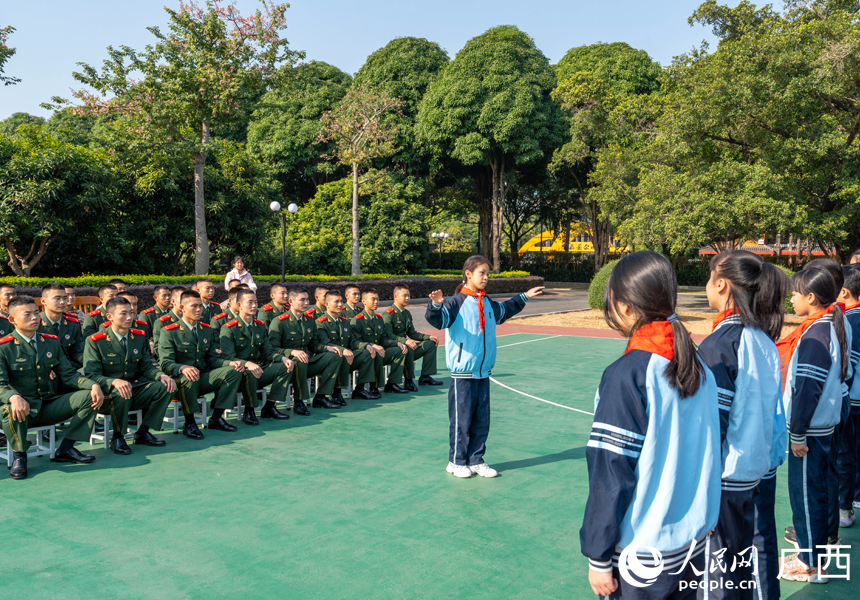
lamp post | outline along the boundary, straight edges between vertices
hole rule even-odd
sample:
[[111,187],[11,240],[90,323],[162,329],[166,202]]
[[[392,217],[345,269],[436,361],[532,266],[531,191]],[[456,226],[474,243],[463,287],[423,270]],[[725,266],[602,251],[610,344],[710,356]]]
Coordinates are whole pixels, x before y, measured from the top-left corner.
[[437,238],[439,241],[439,249],[440,265],[440,269],[442,269],[442,246],[444,239],[448,238],[449,234],[445,232],[434,233],[435,232],[430,235],[434,238]]
[[[281,283],[283,283],[285,278],[285,224],[286,216],[284,212],[280,213],[282,224],[282,262]],[[270,209],[275,213],[279,212],[281,208],[281,204],[274,200],[270,205]],[[295,214],[299,207],[294,203],[290,203],[287,208],[290,213]]]

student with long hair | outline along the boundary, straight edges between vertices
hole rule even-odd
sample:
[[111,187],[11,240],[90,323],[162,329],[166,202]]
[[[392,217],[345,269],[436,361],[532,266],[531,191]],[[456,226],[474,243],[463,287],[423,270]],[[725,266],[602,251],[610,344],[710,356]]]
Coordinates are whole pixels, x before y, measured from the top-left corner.
[[475,474],[484,477],[495,477],[498,473],[486,464],[483,459],[490,421],[489,378],[496,359],[495,327],[521,311],[529,299],[540,294],[544,287],[535,287],[502,303],[498,303],[486,296],[485,290],[489,281],[490,263],[484,256],[476,255],[468,258],[463,267],[463,283],[458,286],[453,296],[443,301],[441,289],[431,293],[425,317],[429,324],[438,329],[447,329],[446,360],[452,378],[449,390],[449,461],[446,471],[459,478],[468,478]]
[[[669,260],[656,252],[644,251],[628,255],[615,265],[605,289],[603,308],[608,325],[630,339],[625,354],[605,370],[597,392],[594,421],[586,450],[589,478],[589,493],[580,537],[582,553],[589,559],[589,581],[596,595],[628,598],[643,597],[643,586],[629,583],[626,567],[638,560],[639,566],[655,570],[647,587],[647,598],[666,598],[679,590],[682,581],[708,585],[709,572],[704,563],[711,530],[716,526],[720,507],[720,425],[717,384],[711,371],[701,362],[689,334],[675,313],[677,290],[676,274]],[[662,569],[651,551],[656,548],[662,555]],[[704,582],[693,571],[704,572]],[[627,576],[619,577],[622,567]]]
[[827,583],[826,570],[818,568],[819,556],[828,541],[828,471],[834,431],[840,421],[843,399],[843,384],[848,372],[848,349],[844,316],[837,304],[837,285],[828,268],[804,268],[792,277],[792,303],[796,314],[806,317],[805,321],[778,344],[785,374],[783,401],[786,407],[790,445],[788,460],[789,495],[798,552],[781,561],[781,575],[784,579],[814,583]]
[[712,541],[713,547],[726,549],[726,556],[740,556],[754,546],[757,552],[757,576],[753,575],[752,561],[745,561],[739,568],[726,571],[716,570],[713,576],[724,581],[710,592],[711,597],[742,597],[750,594],[742,589],[755,579],[763,598],[779,599],[778,562],[779,553],[774,513],[777,468],[784,462],[787,436],[784,410],[781,402],[780,363],[775,341],[779,339],[784,319],[782,306],[789,290],[789,280],[783,272],[748,251],[731,251],[718,254],[710,261],[710,278],[705,287],[710,307],[718,312],[713,324],[713,331],[699,347],[699,354],[714,374],[719,394],[721,454],[722,458],[722,489],[719,520]]

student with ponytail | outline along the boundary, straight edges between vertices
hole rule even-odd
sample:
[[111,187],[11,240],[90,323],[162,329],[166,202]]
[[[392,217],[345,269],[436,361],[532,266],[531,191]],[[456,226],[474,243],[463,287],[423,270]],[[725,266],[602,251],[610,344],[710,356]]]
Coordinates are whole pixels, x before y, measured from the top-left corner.
[[779,269],[747,251],[731,251],[718,254],[711,260],[706,292],[710,307],[718,312],[712,332],[699,347],[699,355],[714,374],[719,394],[722,484],[719,520],[711,544],[717,548],[726,548],[726,556],[739,556],[755,544],[757,552],[757,575],[753,573],[752,563],[726,572],[718,570],[712,575],[724,581],[710,592],[710,598],[741,597],[742,582],[755,581],[762,598],[779,600],[779,553],[774,513],[777,468],[784,462],[787,436],[785,415],[781,400],[779,355],[775,343],[780,335],[784,319],[782,307],[789,290],[789,280]]
[[455,294],[444,301],[441,289],[431,293],[425,316],[429,324],[438,329],[447,329],[446,350],[447,367],[451,373],[451,384],[449,390],[449,461],[446,471],[459,478],[467,478],[474,474],[484,477],[495,477],[498,473],[483,461],[490,421],[489,380],[496,356],[495,327],[521,311],[528,300],[540,294],[544,287],[533,288],[502,303],[497,302],[486,296],[485,289],[489,281],[490,262],[482,256],[476,255],[468,258],[463,267],[463,283],[457,287]]
[[778,343],[784,375],[783,402],[786,408],[790,445],[788,459],[789,494],[797,547],[804,551],[788,556],[781,564],[781,574],[784,579],[827,584],[826,569],[818,569],[819,557],[828,541],[828,476],[831,446],[835,429],[840,421],[843,399],[843,385],[849,369],[847,337],[843,312],[836,304],[838,292],[836,281],[827,268],[807,267],[794,275],[791,281],[793,289],[791,300],[795,313],[806,318],[792,333]]
[[[605,370],[596,395],[594,421],[586,450],[589,478],[589,492],[580,539],[582,552],[589,560],[589,581],[595,595],[630,598],[642,597],[643,590],[619,574],[637,559],[642,567],[658,568],[647,590],[647,598],[668,598],[680,589],[682,581],[708,584],[709,571],[704,564],[712,529],[716,526],[720,507],[720,423],[716,382],[710,370],[700,361],[689,334],[675,314],[677,285],[674,269],[666,257],[649,250],[630,254],[615,265],[606,286],[603,309],[608,325],[630,339],[625,354]],[[657,549],[662,555],[662,570],[650,550]]]

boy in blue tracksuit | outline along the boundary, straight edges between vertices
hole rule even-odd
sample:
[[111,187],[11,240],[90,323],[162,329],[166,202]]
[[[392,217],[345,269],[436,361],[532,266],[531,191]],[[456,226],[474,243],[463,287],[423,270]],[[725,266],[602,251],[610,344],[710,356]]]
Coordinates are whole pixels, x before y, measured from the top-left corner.
[[844,275],[843,287],[838,300],[846,305],[845,319],[846,323],[846,331],[851,331],[850,368],[850,379],[846,380],[849,390],[850,407],[849,414],[842,424],[837,459],[838,481],[839,527],[850,527],[855,521],[853,503],[858,472],[857,437],[860,424],[860,376],[856,375],[860,359],[860,270],[856,269],[857,264],[849,267],[843,267]]
[[425,317],[429,324],[438,329],[447,329],[446,360],[452,379],[449,391],[450,448],[447,472],[461,478],[467,478],[474,474],[486,477],[494,477],[498,474],[483,461],[490,420],[489,391],[489,379],[496,357],[495,326],[520,312],[529,298],[538,295],[543,287],[534,288],[503,303],[496,302],[485,295],[490,269],[489,263],[483,256],[471,256],[463,267],[463,283],[454,295],[443,302],[442,291],[436,291],[431,294]]

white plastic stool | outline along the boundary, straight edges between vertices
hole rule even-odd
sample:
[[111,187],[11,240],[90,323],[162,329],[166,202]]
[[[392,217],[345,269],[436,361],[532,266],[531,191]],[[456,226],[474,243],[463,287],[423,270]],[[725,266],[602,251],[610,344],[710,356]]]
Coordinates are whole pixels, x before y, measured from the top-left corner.
[[[56,446],[56,430],[55,425],[28,428],[27,437],[35,436],[35,441],[27,451],[28,458],[49,455],[51,459],[55,456]],[[11,447],[11,441],[7,440],[7,444],[6,448],[0,448],[0,460],[5,459],[9,467],[13,460],[13,451]],[[49,434],[49,445],[45,446],[42,442],[42,438],[41,433],[46,430]]]
[[[164,422],[168,423],[173,425],[173,434],[179,434],[180,424],[184,424],[184,414],[180,408],[180,402],[177,398],[172,400],[173,410],[173,415],[169,416],[165,415]],[[208,411],[208,400],[204,397],[200,397],[198,400],[201,408],[201,412],[195,414],[195,419],[200,428],[205,428]]]
[[[105,449],[109,447],[109,441],[112,436],[112,419],[110,414],[105,415],[97,414],[92,431],[90,436],[89,443],[94,445],[94,440],[101,440]],[[137,424],[132,430],[132,426],[127,426],[127,432],[123,435],[127,439],[131,438],[138,429],[143,419],[143,414],[142,410],[129,411],[129,415],[137,415]],[[102,417],[104,428],[102,433],[95,432],[95,424],[99,421],[99,417]]]

